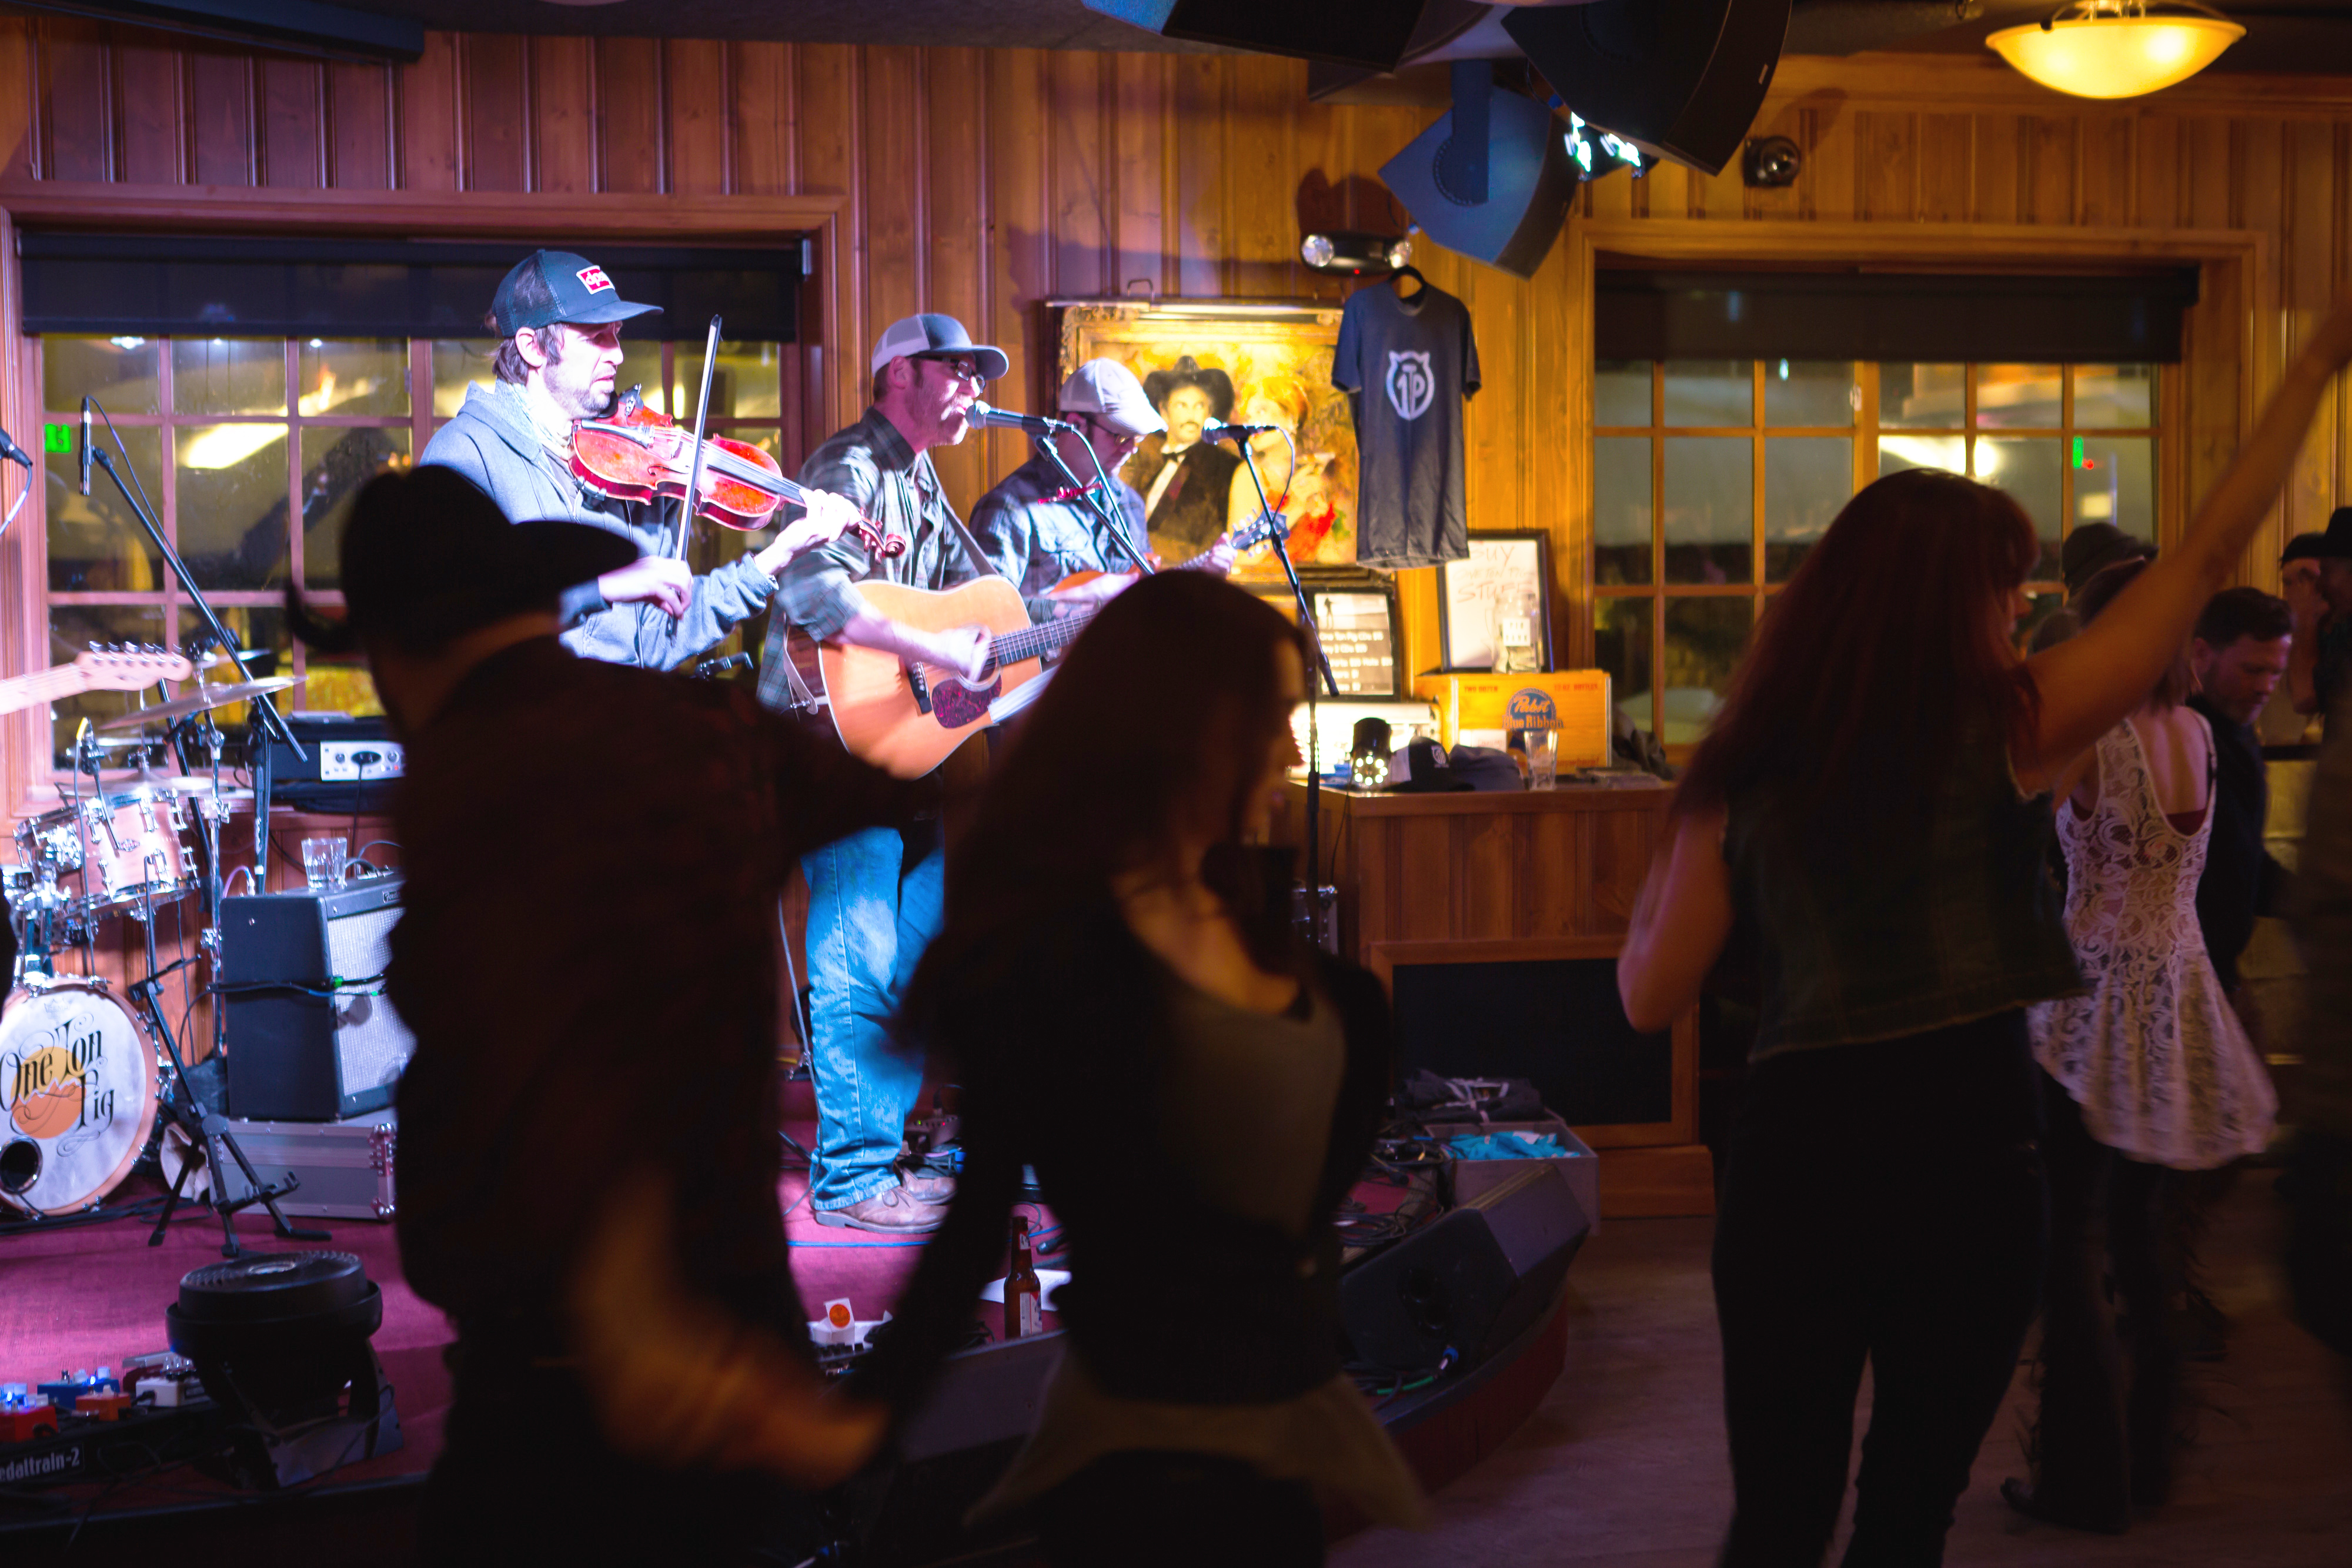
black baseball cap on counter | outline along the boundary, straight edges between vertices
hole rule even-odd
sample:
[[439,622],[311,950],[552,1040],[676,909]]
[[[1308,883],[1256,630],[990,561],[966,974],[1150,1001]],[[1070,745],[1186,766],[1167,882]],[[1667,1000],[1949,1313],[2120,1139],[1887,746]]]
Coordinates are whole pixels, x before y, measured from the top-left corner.
[[518,330],[560,323],[595,325],[620,321],[659,311],[661,307],[625,301],[602,267],[575,254],[541,249],[516,265],[500,283],[492,301],[491,314],[499,337],[509,338]]

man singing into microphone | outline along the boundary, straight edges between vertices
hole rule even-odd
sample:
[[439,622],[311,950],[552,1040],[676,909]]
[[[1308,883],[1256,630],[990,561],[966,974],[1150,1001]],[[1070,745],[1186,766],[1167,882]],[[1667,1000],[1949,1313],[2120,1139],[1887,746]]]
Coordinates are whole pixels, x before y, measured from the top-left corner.
[[[894,1049],[887,1029],[903,986],[941,919],[943,850],[936,811],[908,829],[865,829],[803,857],[811,895],[807,943],[813,1030],[809,1061],[818,1108],[818,1142],[812,1157],[810,1206],[819,1222],[894,1235],[937,1228],[950,1183],[898,1174],[904,1120],[921,1089],[921,1063]],[[849,533],[796,560],[783,572],[761,662],[760,698],[773,709],[791,706],[787,627],[795,623],[818,641],[837,640],[976,676],[987,660],[989,637],[978,626],[930,632],[890,620],[869,605],[857,584],[874,579],[939,591],[987,574],[991,569],[947,499],[927,452],[963,441],[981,387],[1009,369],[1001,349],[973,343],[962,324],[942,314],[905,318],[884,331],[871,356],[872,404],[860,420],[820,444],[801,467],[799,482],[845,497],[867,518],[909,543],[904,554],[877,560]]]
[[[1081,364],[1064,383],[1055,402],[1069,428],[1038,439],[1034,457],[983,496],[973,512],[973,531],[997,570],[1019,585],[1034,618],[1094,609],[1133,580],[1149,547],[1144,497],[1118,474],[1141,441],[1168,429],[1130,370],[1106,357]],[[1231,568],[1233,552],[1221,538],[1205,553],[1208,563],[1221,574]],[[1045,597],[1058,583],[1081,571],[1105,574]],[[1119,523],[1116,536],[1103,516],[1107,509]]]
[[494,361],[494,383],[469,385],[460,412],[433,435],[420,462],[454,468],[491,497],[509,521],[565,520],[590,524],[621,535],[638,546],[639,559],[570,592],[563,602],[563,643],[581,656],[656,669],[672,669],[721,642],[734,626],[766,608],[784,563],[814,543],[835,538],[856,519],[856,508],[832,496],[813,497],[808,511],[765,549],[700,576],[665,551],[677,502],[625,503],[599,495],[572,474],[568,455],[573,423],[606,414],[614,401],[622,323],[660,308],[624,300],[602,268],[576,255],[540,249],[511,268],[495,294],[486,324],[501,340]]

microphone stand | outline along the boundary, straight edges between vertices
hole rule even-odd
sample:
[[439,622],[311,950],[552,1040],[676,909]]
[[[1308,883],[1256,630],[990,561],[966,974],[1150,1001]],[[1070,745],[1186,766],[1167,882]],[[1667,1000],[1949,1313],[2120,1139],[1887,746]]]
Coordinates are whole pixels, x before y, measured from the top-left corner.
[[[1307,763],[1309,771],[1305,818],[1307,921],[1310,941],[1320,946],[1323,928],[1319,846],[1319,730],[1318,719],[1318,684],[1311,674],[1307,683],[1308,729]],[[1269,528],[1269,542],[1295,598],[1300,625],[1306,632],[1321,681],[1320,688],[1336,698],[1340,693],[1321,641],[1309,600],[1286,549],[1286,528]],[[1272,511],[1246,435],[1235,443],[1260,503],[1262,518]]]
[[1129,537],[1124,518],[1113,513],[1109,498],[1109,477],[1090,441],[1086,442],[1087,450],[1103,490],[1099,495],[1080,482],[1059,451],[1057,439],[1050,435],[1032,436],[1033,446],[1047,455],[1084,502],[1102,522],[1108,535],[1142,575],[1153,575],[1155,570]]
[[[236,1211],[257,1202],[267,1207],[279,1237],[293,1239],[327,1239],[328,1232],[293,1227],[277,1202],[294,1189],[294,1178],[277,1186],[264,1182],[237,1144],[223,1115],[204,1106],[194,1092],[159,997],[168,969],[159,970],[151,906],[139,914],[146,939],[148,976],[126,988],[145,1014],[170,1062],[173,1094],[159,1106],[159,1113],[180,1124],[190,1141],[190,1160],[174,1184],[148,1245],[161,1245],[197,1149],[203,1149],[213,1174],[211,1202],[224,1227],[223,1256],[235,1259],[242,1250],[233,1225]],[[89,455],[103,469],[205,622],[210,638],[198,650],[216,643],[235,661],[243,649],[233,632],[222,622],[150,510],[133,494],[107,448],[92,440]],[[301,759],[308,756],[268,693],[248,698],[264,733],[254,761],[257,887],[267,875],[268,789],[268,735],[277,736]],[[224,1152],[233,1159],[253,1190],[248,1197],[233,1200],[226,1195],[226,1164],[217,1156]],[[92,400],[112,434],[111,418]]]

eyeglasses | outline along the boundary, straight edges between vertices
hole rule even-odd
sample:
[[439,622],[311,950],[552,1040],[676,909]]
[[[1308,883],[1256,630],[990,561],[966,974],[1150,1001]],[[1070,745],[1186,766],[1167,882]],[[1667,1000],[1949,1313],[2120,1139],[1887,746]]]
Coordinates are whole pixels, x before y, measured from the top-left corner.
[[941,355],[923,354],[913,357],[939,366],[953,378],[976,384],[984,384],[986,378],[982,372],[976,359],[967,355]]

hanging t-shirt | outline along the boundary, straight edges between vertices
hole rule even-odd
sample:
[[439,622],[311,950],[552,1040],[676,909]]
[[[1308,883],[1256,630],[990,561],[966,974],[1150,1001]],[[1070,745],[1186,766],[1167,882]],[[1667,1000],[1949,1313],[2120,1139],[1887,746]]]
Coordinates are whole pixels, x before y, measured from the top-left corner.
[[1480,375],[1468,310],[1458,298],[1426,284],[1407,299],[1384,284],[1359,289],[1346,302],[1335,354],[1332,383],[1354,396],[1360,457],[1357,559],[1366,565],[1405,569],[1465,559],[1468,553],[1465,497],[1463,400],[1479,390]]

